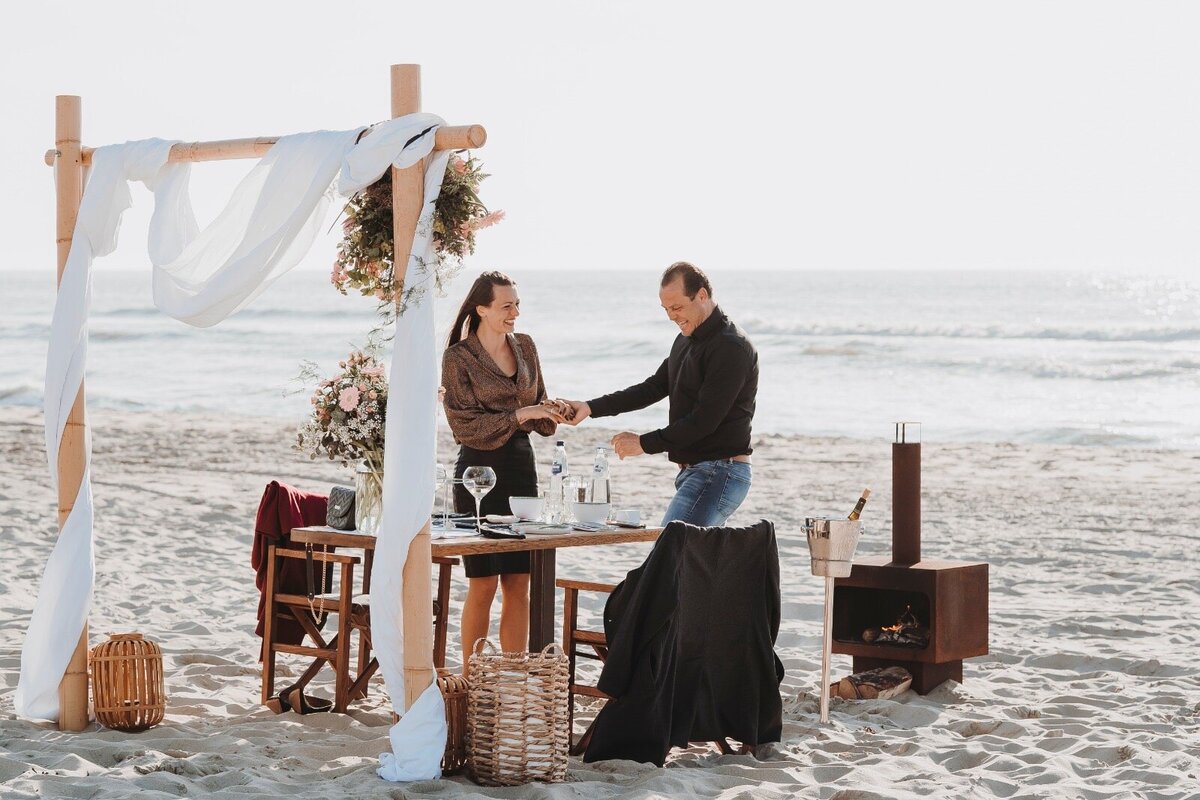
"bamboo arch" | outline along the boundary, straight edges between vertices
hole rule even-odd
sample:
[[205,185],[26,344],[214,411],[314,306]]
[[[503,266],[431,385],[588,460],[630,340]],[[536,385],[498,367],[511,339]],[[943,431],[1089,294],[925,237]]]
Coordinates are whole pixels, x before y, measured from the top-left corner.
[[[410,544],[403,572],[403,617],[405,705],[408,709],[433,681],[432,638],[431,550],[428,519]],[[83,168],[90,164],[93,148],[82,147],[81,97],[64,95],[56,97],[55,147],[44,154],[45,163],[56,167],[56,214],[57,280],[61,284],[83,195]],[[85,465],[86,418],[82,380],[57,453],[58,491],[58,523],[61,530],[76,503]],[[410,253],[423,201],[424,162],[402,169],[392,168],[394,253]],[[59,688],[59,729],[67,731],[83,731],[89,722],[87,661],[88,627],[86,622]],[[171,149],[168,162],[193,162],[262,157],[277,140],[277,136],[175,144]],[[401,64],[390,66],[391,114],[394,118],[421,111],[420,65]],[[435,150],[479,148],[486,144],[486,129],[478,125],[439,128],[435,133]],[[407,259],[396,259],[394,280],[399,286],[407,272]],[[398,307],[403,293],[397,293]]]

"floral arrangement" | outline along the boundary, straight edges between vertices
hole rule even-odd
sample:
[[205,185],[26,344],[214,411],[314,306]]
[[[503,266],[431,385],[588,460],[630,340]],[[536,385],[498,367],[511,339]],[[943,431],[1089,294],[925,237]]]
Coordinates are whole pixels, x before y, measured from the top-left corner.
[[[354,289],[364,296],[373,296],[380,301],[381,311],[389,315],[396,302],[397,289],[393,279],[395,259],[393,233],[391,169],[379,180],[353,197],[346,207],[342,241],[331,274],[331,282],[343,295]],[[475,252],[475,232],[499,223],[504,217],[504,211],[489,212],[478,197],[479,185],[488,175],[482,171],[480,161],[468,155],[465,159],[456,154],[450,156],[433,217],[433,245],[438,258],[433,266],[436,286],[440,289],[461,268],[463,259]],[[413,298],[412,290],[407,290],[401,300],[403,305]]]
[[[342,371],[332,377],[321,379],[311,398],[313,409],[311,418],[299,429],[296,449],[307,452],[313,460],[324,454],[331,460],[340,460],[345,467],[354,462],[365,461],[370,471],[383,472],[384,444],[388,382],[385,367],[375,356],[375,344],[370,344],[366,351],[355,351],[338,364]],[[305,361],[301,374],[302,379],[322,378],[314,363]]]

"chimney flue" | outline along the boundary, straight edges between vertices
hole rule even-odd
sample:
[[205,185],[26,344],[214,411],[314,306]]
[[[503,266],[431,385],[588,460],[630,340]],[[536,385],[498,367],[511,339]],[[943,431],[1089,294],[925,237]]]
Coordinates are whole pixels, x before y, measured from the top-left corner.
[[892,451],[893,463],[892,483],[893,499],[892,561],[896,564],[907,565],[918,563],[921,559],[921,427],[918,422],[898,422]]

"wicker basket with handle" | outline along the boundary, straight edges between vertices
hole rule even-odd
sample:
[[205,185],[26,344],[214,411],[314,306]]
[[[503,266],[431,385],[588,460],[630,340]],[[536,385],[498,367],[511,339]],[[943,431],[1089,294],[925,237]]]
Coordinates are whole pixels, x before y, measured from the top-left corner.
[[[441,764],[442,773],[447,776],[461,771],[467,762],[467,723],[468,679],[445,668],[439,668],[437,672],[437,683],[444,701],[447,729],[447,740]],[[394,725],[400,721],[400,715],[392,711],[390,724]]]
[[94,708],[97,721],[107,728],[132,732],[144,730],[161,722],[165,712],[165,695],[162,652],[158,645],[143,638],[142,633],[114,634],[108,640],[95,646],[89,653]]
[[568,658],[559,645],[551,644],[539,653],[500,653],[491,643],[480,639],[475,645],[470,661],[467,727],[467,757],[472,778],[481,785],[520,785],[535,781],[558,782],[565,781],[570,740],[568,709]]
[[468,681],[464,676],[439,668],[437,681],[445,702],[447,725],[447,740],[442,763],[443,775],[455,774],[467,764],[466,746],[467,742],[467,711],[469,687]]

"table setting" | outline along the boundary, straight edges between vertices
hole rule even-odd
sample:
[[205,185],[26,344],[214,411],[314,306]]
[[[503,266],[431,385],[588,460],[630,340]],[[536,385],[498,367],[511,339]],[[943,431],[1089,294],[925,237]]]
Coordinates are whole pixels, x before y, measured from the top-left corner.
[[[479,515],[480,502],[496,484],[496,473],[491,467],[469,467],[460,478],[452,478],[444,466],[439,463],[436,467],[436,485],[441,499],[442,511],[433,515],[430,533],[432,540],[479,537],[497,539],[520,539],[529,536],[558,536],[577,532],[588,533],[626,529],[645,529],[638,509],[613,510],[611,502],[594,501],[582,492],[557,504],[548,504],[541,491],[537,497],[509,497],[510,515]],[[448,494],[455,484],[462,484],[476,500],[477,515],[451,512]]]

